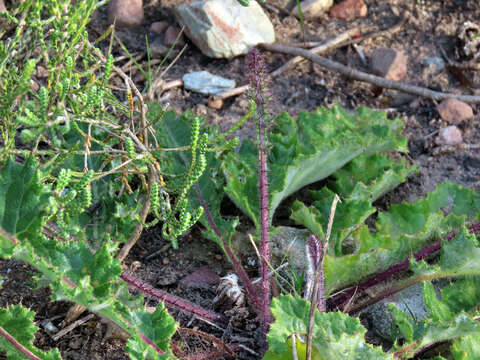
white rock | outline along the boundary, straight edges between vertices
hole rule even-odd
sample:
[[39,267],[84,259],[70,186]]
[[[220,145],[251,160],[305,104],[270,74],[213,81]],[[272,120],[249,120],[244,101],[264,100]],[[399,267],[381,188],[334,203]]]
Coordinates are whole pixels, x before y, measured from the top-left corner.
[[248,7],[241,6],[237,0],[207,0],[188,4],[180,4],[175,9],[175,13],[180,23],[185,26],[185,33],[206,56],[217,58],[230,58],[247,53],[251,48],[260,43],[272,43],[276,40],[273,26],[269,19],[260,6],[256,1],[251,1]]
[[185,89],[204,94],[212,95],[220,93],[234,88],[236,84],[234,80],[230,80],[210,73],[207,71],[198,71],[200,72],[188,73],[183,76],[184,87]]
[[[333,0],[304,0],[300,2],[300,6],[302,11],[303,16],[306,18],[312,18],[320,16],[331,8],[334,2]],[[299,16],[298,10],[298,6],[295,6],[292,10],[292,15]]]

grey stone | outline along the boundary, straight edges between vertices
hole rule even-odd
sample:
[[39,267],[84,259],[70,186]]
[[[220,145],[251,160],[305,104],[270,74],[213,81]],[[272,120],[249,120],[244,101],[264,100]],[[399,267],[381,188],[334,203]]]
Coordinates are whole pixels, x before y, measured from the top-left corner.
[[393,321],[393,317],[388,308],[392,302],[399,310],[412,314],[417,321],[420,321],[429,314],[428,313],[425,303],[421,284],[416,284],[401,291],[368,307],[361,312],[362,316],[366,317],[373,329],[374,334],[376,332],[385,337],[390,337]]
[[225,79],[225,78],[212,74],[207,71],[200,71],[198,72],[190,73],[183,76],[184,87],[185,89],[204,94],[211,95],[217,94],[234,88],[236,84],[234,80]]
[[[313,18],[318,17],[327,12],[332,6],[334,1],[332,0],[304,0],[300,2],[300,6],[302,11],[302,13],[305,18]],[[292,10],[292,14],[299,17],[298,6],[294,6]]]
[[187,4],[180,4],[174,10],[179,23],[185,26],[185,33],[200,50],[207,56],[217,58],[230,58],[247,53],[253,47],[260,43],[273,43],[275,39],[274,28],[268,17],[256,1],[251,1],[248,7],[241,6],[237,0],[208,0]]
[[444,60],[440,57],[428,57],[423,60],[423,65],[430,70],[427,72],[431,72],[434,75],[438,74],[441,71],[445,68],[445,64]]

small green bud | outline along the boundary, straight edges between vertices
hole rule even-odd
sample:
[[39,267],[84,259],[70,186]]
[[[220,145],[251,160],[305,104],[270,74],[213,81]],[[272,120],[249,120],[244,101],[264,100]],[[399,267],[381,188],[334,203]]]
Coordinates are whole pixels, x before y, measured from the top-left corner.
[[37,135],[32,131],[29,129],[23,129],[20,135],[20,138],[22,142],[26,144],[31,142],[34,141]]
[[67,187],[70,182],[71,176],[72,174],[70,169],[68,169],[62,168],[58,176],[56,188],[55,188],[57,192],[59,192],[65,188]]
[[132,159],[136,159],[135,147],[134,146],[133,140],[129,137],[127,137],[125,141],[125,148],[127,152],[128,157]]
[[103,80],[105,83],[108,82],[108,81],[113,69],[114,59],[112,54],[109,54],[106,61],[105,68],[104,78]]
[[77,190],[81,190],[88,186],[90,183],[93,177],[94,173],[92,170],[88,170],[76,185],[75,187]]

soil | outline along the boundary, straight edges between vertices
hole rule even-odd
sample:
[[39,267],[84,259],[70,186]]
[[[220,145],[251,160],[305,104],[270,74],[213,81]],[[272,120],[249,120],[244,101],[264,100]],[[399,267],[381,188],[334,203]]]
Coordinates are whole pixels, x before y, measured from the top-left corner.
[[[402,118],[405,123],[404,133],[409,139],[409,158],[418,165],[420,172],[379,200],[379,207],[386,208],[393,203],[417,200],[440,183],[447,180],[479,190],[480,180],[480,149],[464,147],[440,148],[433,142],[439,129],[445,126],[436,110],[436,102],[386,89],[378,96],[370,84],[351,80],[306,61],[279,76],[271,84],[272,101],[268,105],[272,115],[286,110],[294,117],[301,111],[311,111],[320,106],[329,106],[336,102],[344,107],[352,109],[361,106],[387,111],[389,116]],[[366,40],[360,44],[366,57],[376,48],[387,47],[402,51],[408,55],[408,72],[404,82],[436,90],[461,94],[480,94],[480,74],[465,69],[464,74],[472,82],[466,85],[459,76],[445,69],[436,74],[424,63],[427,58],[442,57],[440,46],[452,60],[465,61],[456,34],[459,26],[468,20],[479,23],[480,19],[480,6],[476,0],[457,0],[447,1],[425,0],[412,1],[390,0],[382,1],[364,0],[368,7],[368,17],[348,22],[333,20],[327,15],[305,22],[305,37],[306,41],[327,40],[353,27],[361,25],[372,25],[381,30],[391,27],[398,22],[403,11],[410,13],[409,21],[396,34]],[[232,269],[219,248],[201,237],[198,229],[194,228],[180,243],[180,250],[174,250],[152,229],[145,233],[130,253],[124,265],[135,275],[153,286],[170,292],[210,309],[214,309],[215,286],[187,287],[180,280],[197,269],[207,267],[222,277]],[[35,270],[20,262],[0,259],[0,275],[4,278],[0,294],[0,306],[21,303],[35,311],[38,325],[49,321],[59,329],[71,304],[64,302],[46,302],[50,292],[45,288],[34,289]],[[35,338],[35,345],[45,350],[58,346],[64,359],[126,359],[123,340],[105,337],[106,325],[95,317],[65,335],[55,342],[42,324]],[[206,118],[209,123],[226,129],[243,115],[249,106],[246,94],[228,99],[220,110],[209,108],[207,96],[187,91],[179,87],[157,95],[160,100],[178,112],[190,109]],[[237,358],[258,359],[249,349],[255,352],[259,350],[256,334],[257,323],[251,313],[237,314],[232,327],[228,329],[219,329],[182,312],[173,310],[172,314],[182,327],[204,331],[230,344],[236,344]],[[229,59],[209,59],[186,39],[187,49],[164,76],[164,82],[179,79],[186,73],[203,70],[235,80],[239,86],[245,83],[245,56]],[[117,32],[131,53],[145,52],[145,34],[152,42],[156,37],[148,30],[153,21],[165,21],[174,26],[173,8],[180,0],[145,1],[145,18],[143,27]],[[302,41],[301,25],[297,18],[266,9],[274,26],[279,43],[298,43]],[[215,348],[204,336],[181,333],[175,339],[188,354],[211,351]],[[353,47],[349,46],[332,50],[326,57],[363,71],[369,71]],[[475,117],[459,125],[463,135],[464,144],[480,144],[480,105],[472,105]],[[107,29],[106,9],[100,9],[93,17],[88,31],[93,40]],[[263,51],[268,68],[273,71],[287,61],[291,56]],[[255,124],[248,124],[236,134],[242,137],[254,137]],[[140,89],[145,82],[132,68],[131,73]],[[146,261],[146,256],[162,249],[161,254]],[[119,56],[125,53],[116,45],[114,55]],[[155,301],[147,296],[148,305],[156,305]],[[256,270],[251,268],[251,276],[256,276]]]

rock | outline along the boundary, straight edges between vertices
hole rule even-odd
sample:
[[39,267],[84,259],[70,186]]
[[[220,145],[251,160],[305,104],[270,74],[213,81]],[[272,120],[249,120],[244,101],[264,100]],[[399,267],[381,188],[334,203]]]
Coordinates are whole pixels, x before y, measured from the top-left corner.
[[[185,42],[182,35],[179,36],[181,30],[176,27],[172,26],[169,26],[166,30],[163,42],[165,46],[170,47],[175,44],[177,46],[186,44],[185,43]],[[178,41],[177,39],[178,36]]]
[[6,12],[7,10],[7,9],[5,5],[4,0],[0,0],[0,13]]
[[455,126],[453,125],[440,129],[439,134],[435,140],[436,144],[439,145],[456,145],[462,143],[463,139],[462,140],[462,135],[461,131]]
[[463,102],[456,99],[446,99],[437,106],[437,110],[441,118],[447,123],[456,125],[460,123],[473,117],[473,111],[471,107],[467,104]]
[[334,19],[338,19],[347,21],[351,21],[357,18],[366,17],[368,12],[366,4],[361,0],[345,0],[332,7],[330,11],[330,17]]
[[444,60],[440,57],[428,57],[423,60],[423,65],[429,70],[426,72],[432,73],[432,75],[436,75],[445,68],[445,64]]
[[[333,4],[333,0],[304,0],[300,2],[300,6],[302,11],[303,16],[306,18],[311,18],[318,17],[325,13],[331,8]],[[298,17],[299,15],[297,6],[294,6],[292,10],[292,14]]]
[[184,83],[184,87],[185,89],[204,94],[212,95],[220,93],[235,88],[235,81],[231,80],[212,74],[207,71],[200,71],[192,73],[185,74],[182,79]]
[[402,79],[406,76],[407,70],[407,58],[403,52],[388,48],[381,48],[374,50],[371,56],[371,69],[374,74],[381,76],[388,80],[398,81]]
[[153,41],[149,43],[149,47],[150,55],[153,58],[161,58],[167,54],[169,50],[170,49],[165,46],[164,46],[162,41],[157,37],[153,40]]
[[153,22],[150,26],[150,31],[156,34],[161,35],[165,33],[165,31],[169,26],[168,22],[164,21],[156,21],[158,22]]
[[237,0],[207,0],[185,4],[180,4],[175,9],[175,14],[181,24],[185,26],[185,33],[200,50],[207,56],[217,58],[230,58],[247,53],[253,47],[260,43],[272,43],[276,40],[273,26],[269,19],[260,6],[256,1],[251,1],[248,7],[241,6]]
[[223,106],[223,100],[219,98],[213,97],[209,97],[208,102],[208,106],[211,108],[218,110],[222,108]]
[[366,318],[368,322],[372,327],[372,333],[376,333],[389,338],[390,336],[393,323],[393,318],[388,308],[390,303],[393,303],[400,310],[412,314],[417,321],[420,321],[429,314],[426,308],[421,284],[416,284],[401,291],[368,307],[364,310],[361,313],[362,318]]
[[201,267],[196,270],[180,280],[179,285],[180,285],[186,288],[212,288],[212,285],[216,285],[220,281],[220,277],[214,271],[207,267]]
[[115,22],[116,26],[128,28],[129,27],[136,27],[140,25],[144,19],[143,0],[111,0],[108,6],[108,22],[112,24]]

